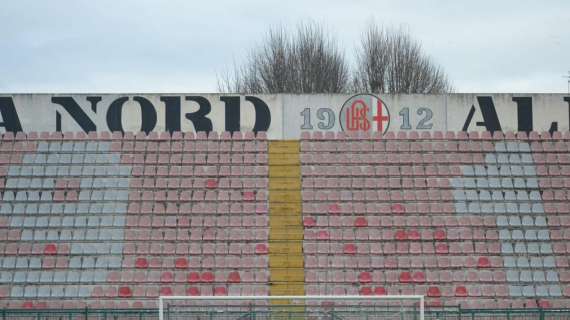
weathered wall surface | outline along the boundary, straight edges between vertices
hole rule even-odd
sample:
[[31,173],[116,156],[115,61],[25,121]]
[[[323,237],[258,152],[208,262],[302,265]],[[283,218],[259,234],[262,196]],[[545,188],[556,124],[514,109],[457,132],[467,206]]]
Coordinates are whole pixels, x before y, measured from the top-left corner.
[[0,132],[11,131],[159,131],[266,131],[271,139],[297,139],[302,131],[395,131],[410,130],[421,131],[472,130],[533,131],[565,131],[570,129],[570,95],[558,94],[471,94],[425,95],[293,95],[286,94],[246,96],[219,94],[1,94],[0,98]]

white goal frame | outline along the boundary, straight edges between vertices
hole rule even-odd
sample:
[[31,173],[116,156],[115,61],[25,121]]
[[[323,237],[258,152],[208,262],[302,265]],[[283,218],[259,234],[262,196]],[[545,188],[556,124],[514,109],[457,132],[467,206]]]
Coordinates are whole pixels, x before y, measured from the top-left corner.
[[419,320],[424,320],[425,305],[424,307],[425,299],[423,295],[386,295],[356,296],[352,295],[340,296],[328,296],[323,296],[159,296],[159,320],[164,320],[164,305],[166,301],[171,300],[214,301],[257,301],[286,300],[313,300],[336,301],[346,300],[361,301],[376,301],[386,300],[390,301],[405,300],[418,300],[420,304],[419,307]]

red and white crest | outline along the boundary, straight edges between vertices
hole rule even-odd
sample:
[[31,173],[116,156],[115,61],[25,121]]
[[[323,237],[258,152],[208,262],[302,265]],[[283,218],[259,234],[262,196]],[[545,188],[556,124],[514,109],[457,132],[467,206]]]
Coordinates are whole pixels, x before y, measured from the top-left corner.
[[345,131],[381,132],[384,134],[388,130],[390,122],[390,115],[387,105],[379,98],[371,94],[360,94],[349,98],[343,105],[339,117],[341,128]]

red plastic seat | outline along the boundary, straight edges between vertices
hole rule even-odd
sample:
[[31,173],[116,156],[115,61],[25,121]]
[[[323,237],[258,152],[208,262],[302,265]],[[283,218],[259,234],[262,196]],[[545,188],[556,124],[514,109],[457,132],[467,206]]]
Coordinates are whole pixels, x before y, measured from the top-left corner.
[[57,253],[57,246],[54,244],[46,244],[46,246],[44,248],[44,254],[47,255],[56,255]]
[[357,250],[357,248],[355,244],[345,244],[343,250],[345,254],[349,254],[352,255],[356,254]]
[[360,290],[360,295],[367,296],[373,295],[373,291],[371,287],[362,287]]
[[423,272],[417,271],[419,272],[414,272],[412,276],[414,282],[419,283],[424,283],[426,280],[425,274]]
[[427,292],[427,296],[430,297],[434,297],[438,298],[441,297],[441,292],[439,288],[437,287],[432,286],[428,288]]
[[312,227],[316,226],[316,220],[312,217],[306,217],[303,219],[303,223],[304,227]]
[[185,258],[177,258],[175,261],[175,267],[178,269],[184,269],[188,268],[188,260]]
[[448,254],[449,252],[449,248],[447,244],[445,243],[437,243],[436,246],[435,250],[437,254]]
[[339,214],[341,212],[341,208],[340,205],[336,204],[332,204],[328,206],[328,213],[331,214]]
[[480,268],[487,268],[491,267],[491,265],[490,261],[488,257],[479,257],[478,259],[477,266]]
[[458,297],[467,297],[468,295],[467,288],[464,286],[457,286],[455,289],[455,296]]
[[173,273],[167,271],[162,273],[160,278],[160,282],[165,283],[169,283],[173,281],[174,279]]
[[370,272],[361,272],[358,278],[360,283],[370,283],[372,280],[372,274],[371,276]]
[[406,212],[404,205],[398,203],[391,205],[391,212],[393,213],[402,214]]
[[257,244],[255,247],[255,253],[258,254],[266,254],[268,253],[268,249],[267,245],[263,244]]
[[227,291],[226,287],[215,287],[214,290],[214,296],[227,296]]
[[357,227],[367,227],[368,225],[368,221],[363,217],[357,217],[354,222],[354,226]]
[[231,283],[239,283],[241,282],[241,278],[239,272],[235,271],[233,271],[229,273],[228,278],[228,282]]
[[196,283],[200,282],[200,274],[196,272],[192,272],[188,274],[188,282],[191,283]]
[[201,276],[201,280],[202,282],[206,282],[210,283],[214,281],[214,274],[211,272],[203,272]]
[[433,236],[435,240],[446,240],[446,234],[445,230],[439,229],[435,231]]
[[412,281],[412,277],[410,273],[411,272],[403,272],[401,273],[400,274],[399,281],[403,283],[410,283]]
[[420,240],[420,232],[416,230],[410,230],[407,235],[408,239],[411,240]]
[[123,287],[119,287],[118,294],[119,297],[124,298],[128,298],[132,297],[132,292],[130,288],[125,286]]
[[255,193],[251,191],[246,191],[244,192],[243,193],[243,200],[246,201],[255,201]]
[[401,241],[407,240],[408,239],[406,231],[402,230],[397,230],[395,234],[395,239]]
[[375,287],[374,292],[375,295],[387,295],[387,292],[385,288],[383,287]]
[[190,287],[186,290],[186,294],[189,296],[200,296],[200,289],[197,287]]
[[160,296],[169,296],[173,295],[173,292],[171,287],[161,287],[159,292],[160,294]]
[[322,240],[329,240],[330,236],[329,232],[325,230],[319,230],[317,234],[317,239]]
[[148,265],[148,260],[145,258],[137,258],[135,262],[135,267],[141,269],[148,268],[149,264]]
[[214,189],[218,187],[218,181],[214,179],[208,179],[206,182],[206,188],[209,189]]

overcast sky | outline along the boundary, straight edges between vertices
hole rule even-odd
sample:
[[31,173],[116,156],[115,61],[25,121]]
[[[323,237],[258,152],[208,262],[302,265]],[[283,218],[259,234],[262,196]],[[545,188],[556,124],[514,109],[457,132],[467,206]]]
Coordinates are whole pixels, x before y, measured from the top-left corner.
[[0,92],[217,92],[217,75],[222,73],[236,61],[241,61],[251,47],[260,42],[269,27],[278,24],[291,28],[301,21],[313,20],[325,25],[326,29],[335,35],[348,57],[352,57],[362,31],[371,20],[389,26],[405,26],[415,38],[421,41],[426,52],[446,70],[457,92],[567,92],[567,82],[563,77],[570,69],[570,0],[520,1],[478,1],[283,0],[279,1],[259,0],[197,1],[95,0],[2,0],[0,7]]

